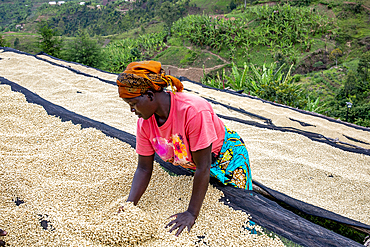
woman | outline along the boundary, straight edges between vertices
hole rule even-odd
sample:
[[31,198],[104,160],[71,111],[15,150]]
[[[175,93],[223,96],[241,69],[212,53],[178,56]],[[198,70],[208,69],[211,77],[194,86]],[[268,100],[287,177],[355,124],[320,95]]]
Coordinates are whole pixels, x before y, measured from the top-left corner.
[[[139,118],[137,123],[136,150],[138,154],[138,164],[127,201],[132,201],[136,205],[148,186],[152,173],[155,152],[166,162],[170,162],[174,165],[179,165],[194,172],[192,194],[187,211],[170,216],[175,217],[166,227],[171,227],[170,232],[177,229],[176,236],[180,234],[186,226],[189,232],[199,213],[208,187],[210,175],[217,178],[220,182],[252,191],[252,181],[248,153],[242,140],[236,132],[229,130],[217,116],[208,102],[202,98],[190,94],[182,93],[183,85],[177,78],[165,74],[159,62],[153,61],[131,62],[124,72],[118,76],[117,83],[120,97],[130,106],[131,112],[135,113]],[[163,89],[171,85],[172,93]]]

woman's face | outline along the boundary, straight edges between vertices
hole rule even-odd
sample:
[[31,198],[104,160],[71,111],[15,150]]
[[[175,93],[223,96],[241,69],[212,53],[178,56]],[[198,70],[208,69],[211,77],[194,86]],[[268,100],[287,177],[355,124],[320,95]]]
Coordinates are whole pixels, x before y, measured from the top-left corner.
[[130,107],[131,112],[135,113],[139,118],[142,118],[146,120],[150,118],[155,112],[155,105],[153,101],[153,96],[151,95],[146,94],[144,95],[129,99],[123,98],[123,99]]

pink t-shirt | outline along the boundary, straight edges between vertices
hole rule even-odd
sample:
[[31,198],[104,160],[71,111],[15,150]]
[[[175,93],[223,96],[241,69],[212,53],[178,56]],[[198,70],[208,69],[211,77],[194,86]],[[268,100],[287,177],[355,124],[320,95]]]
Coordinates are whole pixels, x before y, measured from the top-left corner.
[[218,154],[222,147],[225,131],[223,123],[214,112],[210,104],[203,98],[193,95],[185,93],[171,93],[171,106],[168,120],[159,128],[154,114],[147,120],[140,118],[137,123],[136,151],[139,155],[148,156],[152,155],[156,153],[165,161],[187,168],[194,169],[196,168],[191,155],[191,151],[195,151],[203,149],[212,144],[212,152]]

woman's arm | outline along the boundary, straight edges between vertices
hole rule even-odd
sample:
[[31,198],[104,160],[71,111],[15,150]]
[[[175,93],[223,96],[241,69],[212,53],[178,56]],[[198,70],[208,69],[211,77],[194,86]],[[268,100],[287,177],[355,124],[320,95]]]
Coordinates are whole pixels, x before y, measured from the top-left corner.
[[192,194],[189,204],[188,210],[182,213],[177,214],[170,217],[176,217],[176,219],[172,220],[166,227],[174,226],[170,229],[170,233],[171,232],[178,228],[178,229],[175,235],[178,236],[182,232],[185,227],[187,227],[189,232],[194,223],[198,216],[206,193],[208,187],[210,174],[212,143],[210,146],[204,149],[192,152],[192,156],[197,168],[194,176]]
[[150,181],[153,169],[153,167],[154,155],[150,156],[143,156],[139,155],[138,160],[138,165],[133,179],[131,188],[127,201],[133,201],[135,206],[136,205],[145,191]]

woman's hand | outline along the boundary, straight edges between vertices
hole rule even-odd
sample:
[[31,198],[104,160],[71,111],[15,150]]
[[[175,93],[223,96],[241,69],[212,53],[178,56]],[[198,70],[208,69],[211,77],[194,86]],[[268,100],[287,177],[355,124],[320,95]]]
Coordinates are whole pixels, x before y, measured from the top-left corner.
[[166,228],[171,227],[172,225],[172,227],[169,231],[170,233],[175,230],[178,229],[175,235],[176,236],[178,237],[185,228],[186,226],[188,229],[188,233],[194,224],[197,217],[189,212],[190,211],[185,211],[185,212],[173,215],[169,218],[176,217],[176,218],[166,225]]
[[[7,234],[7,232],[1,229],[0,230],[0,236],[6,236]],[[0,246],[5,246],[5,242],[2,240],[0,240]]]
[[210,146],[204,149],[192,152],[193,159],[195,163],[197,168],[195,174],[194,174],[192,194],[190,200],[188,210],[182,213],[176,214],[169,218],[175,217],[177,218],[173,220],[165,227],[172,227],[169,232],[171,232],[178,229],[175,235],[177,236],[187,227],[189,232],[199,214],[208,186],[209,182],[211,160],[211,156],[212,144]]

